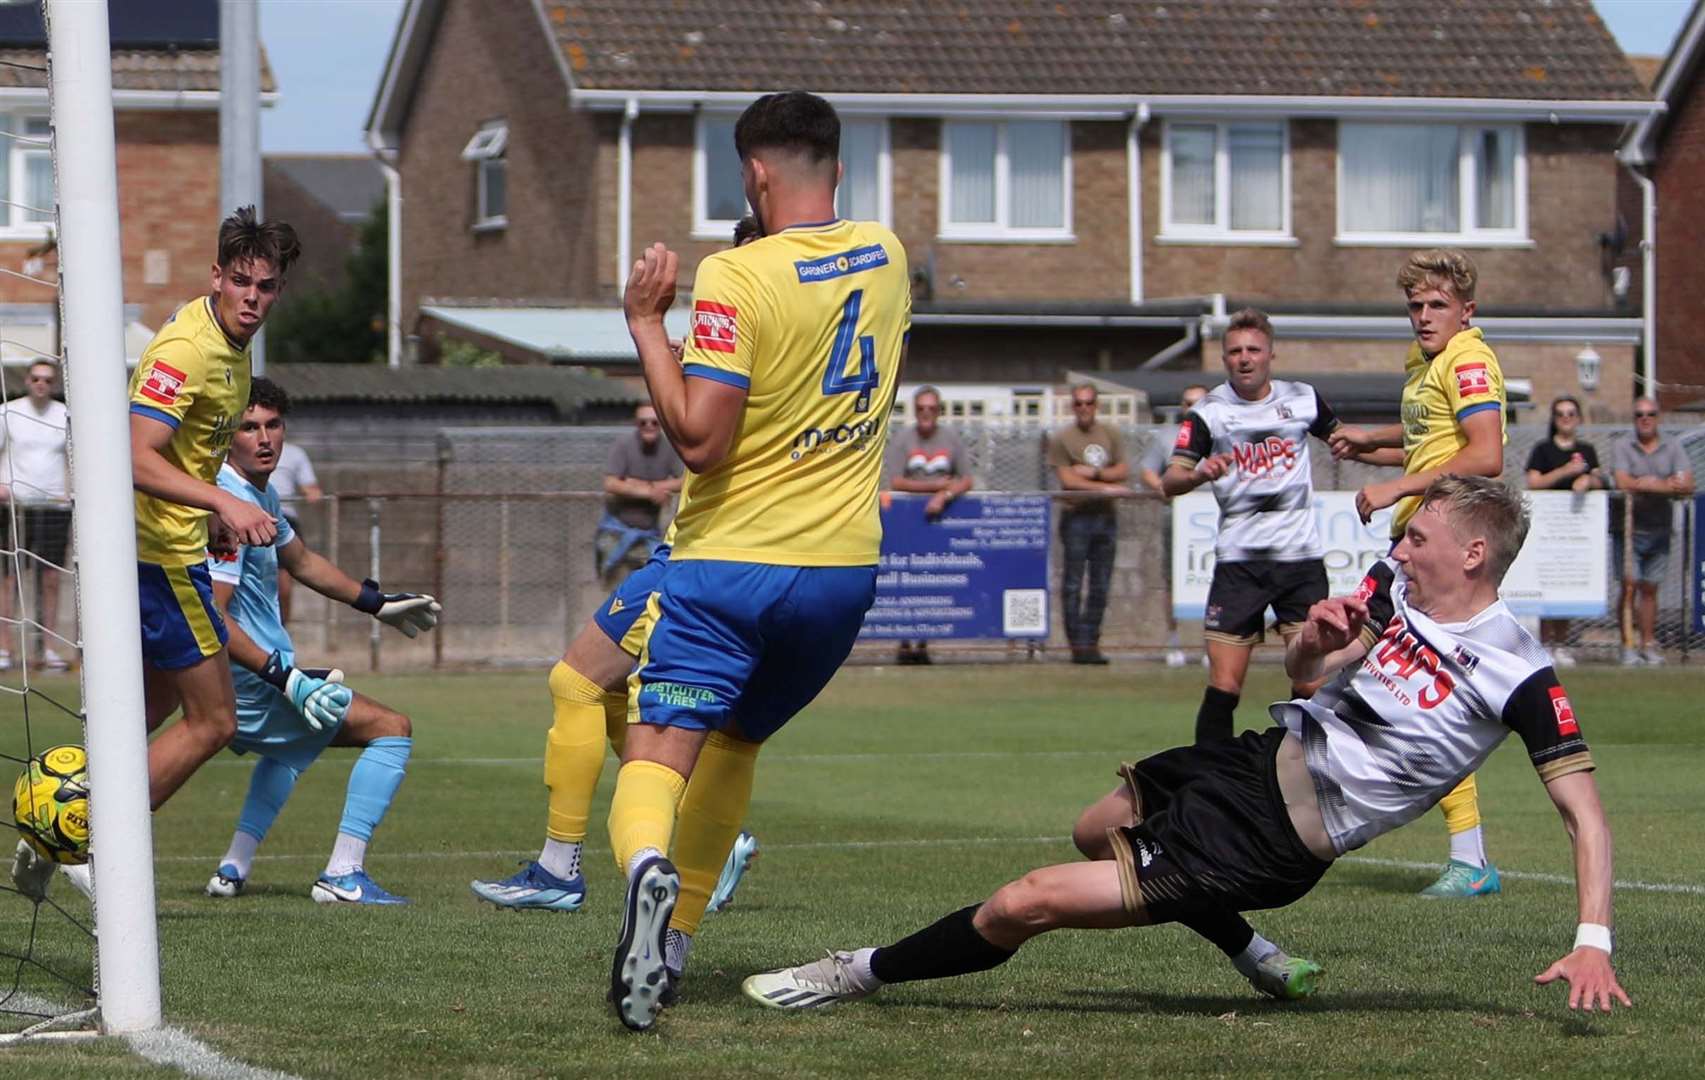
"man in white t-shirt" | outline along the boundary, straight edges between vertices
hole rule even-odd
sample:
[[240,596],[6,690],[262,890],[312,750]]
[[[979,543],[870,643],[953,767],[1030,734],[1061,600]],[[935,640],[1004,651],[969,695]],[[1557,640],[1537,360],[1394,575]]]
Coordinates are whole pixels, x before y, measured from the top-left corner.
[[[300,513],[303,504],[319,502],[324,496],[312,465],[305,451],[296,443],[286,443],[270,482],[280,498],[283,515],[296,533],[303,531]],[[289,573],[281,568],[277,579],[280,611],[283,623],[290,621],[294,580]]]
[[[0,619],[11,620],[17,587],[11,581],[14,565],[35,567],[37,609],[33,617],[43,630],[42,664],[60,670],[68,665],[55,646],[61,572],[55,567],[67,567],[72,513],[69,502],[67,456],[68,416],[66,404],[53,398],[58,385],[58,368],[52,362],[41,360],[31,364],[26,373],[27,394],[0,405],[0,499],[13,504],[0,517],[0,547],[32,553],[36,558],[0,559]],[[18,642],[8,635],[0,642],[0,670],[11,667],[12,649]]]

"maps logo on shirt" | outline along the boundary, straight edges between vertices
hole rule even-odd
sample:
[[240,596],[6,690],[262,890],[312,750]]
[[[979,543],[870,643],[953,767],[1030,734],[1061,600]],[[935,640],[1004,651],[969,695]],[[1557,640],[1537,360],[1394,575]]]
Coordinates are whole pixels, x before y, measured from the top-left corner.
[[1459,396],[1468,397],[1487,394],[1491,392],[1490,376],[1486,363],[1482,361],[1459,364],[1454,370]]
[[144,397],[161,405],[172,406],[176,404],[178,394],[188,378],[184,373],[162,362],[156,361],[137,391]]
[[694,304],[692,322],[692,335],[695,346],[701,350],[731,353],[736,352],[737,332],[737,311],[735,307],[706,300],[697,300]]
[[1559,736],[1577,736],[1580,731],[1571,705],[1562,686],[1552,686],[1548,691],[1555,715]]

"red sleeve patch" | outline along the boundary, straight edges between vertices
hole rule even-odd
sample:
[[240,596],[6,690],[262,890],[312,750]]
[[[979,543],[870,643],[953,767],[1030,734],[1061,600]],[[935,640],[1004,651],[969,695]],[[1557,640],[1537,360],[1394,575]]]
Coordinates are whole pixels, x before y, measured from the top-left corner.
[[1459,364],[1454,370],[1459,396],[1468,397],[1491,393],[1491,384],[1489,372],[1486,363],[1482,361]]
[[1550,687],[1548,691],[1555,715],[1559,736],[1578,736],[1579,730],[1574,712],[1563,687],[1559,685]]
[[179,392],[188,378],[184,373],[160,361],[155,361],[147,376],[140,385],[138,391],[142,396],[160,404],[170,406],[175,405]]
[[1189,448],[1192,436],[1193,422],[1189,419],[1185,419],[1180,424],[1174,446],[1174,450],[1185,450]]
[[1360,601],[1365,602],[1371,599],[1377,590],[1378,586],[1373,576],[1370,574],[1365,576],[1353,594],[1354,598]]
[[736,352],[737,334],[737,311],[735,307],[706,300],[697,300],[694,304],[692,323],[692,333],[695,346],[701,350],[731,353]]

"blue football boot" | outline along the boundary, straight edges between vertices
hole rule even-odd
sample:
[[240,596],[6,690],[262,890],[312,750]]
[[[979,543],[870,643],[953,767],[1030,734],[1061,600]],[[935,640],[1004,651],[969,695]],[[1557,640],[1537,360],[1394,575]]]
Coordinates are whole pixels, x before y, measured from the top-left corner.
[[362,868],[349,873],[334,876],[322,874],[311,889],[311,897],[315,902],[325,904],[402,905],[410,903],[408,899],[391,894],[374,882]]
[[545,869],[536,860],[522,863],[523,869],[510,877],[499,881],[474,880],[469,885],[475,895],[502,908],[562,911],[575,911],[581,907],[585,896],[584,876],[577,873],[570,879],[559,878]]

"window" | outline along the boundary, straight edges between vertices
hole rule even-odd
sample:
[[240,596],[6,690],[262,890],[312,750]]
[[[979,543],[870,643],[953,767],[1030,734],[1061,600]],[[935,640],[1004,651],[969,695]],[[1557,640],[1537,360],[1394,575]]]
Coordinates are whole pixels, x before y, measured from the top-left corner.
[[470,140],[462,152],[462,160],[475,163],[476,209],[473,227],[477,230],[499,229],[507,226],[507,171],[505,155],[508,137],[507,124],[500,121],[486,124]]
[[[737,116],[733,114],[701,114],[697,127],[695,162],[695,207],[694,236],[703,239],[728,239],[737,220],[749,213],[733,134]],[[836,196],[836,213],[845,219],[890,221],[889,153],[887,121],[880,118],[849,118],[842,121],[841,146],[843,177]]]
[[49,143],[50,127],[47,117],[0,113],[0,179],[0,198],[10,205],[0,206],[0,233],[16,236],[44,236],[54,218],[55,200],[53,167]]
[[994,122],[944,121],[941,162],[941,235],[947,239],[994,240],[1071,240],[1071,160],[1068,150],[1069,128],[1065,122],[1044,120]]
[[1164,137],[1162,169],[1162,238],[1190,241],[1290,242],[1288,131],[1284,123],[1233,123],[1191,122],[1168,124]]
[[1444,240],[1466,243],[1527,243],[1526,167],[1521,128],[1513,126],[1342,122],[1339,126],[1339,243],[1433,243]]

